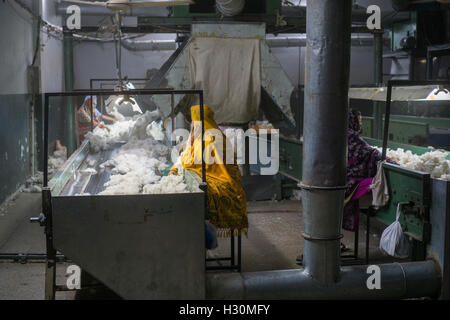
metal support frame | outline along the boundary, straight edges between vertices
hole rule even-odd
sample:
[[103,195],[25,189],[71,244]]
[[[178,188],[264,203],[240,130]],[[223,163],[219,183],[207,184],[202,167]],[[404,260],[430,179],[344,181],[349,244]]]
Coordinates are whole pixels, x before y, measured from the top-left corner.
[[[117,78],[91,78],[90,81],[90,90],[96,90],[94,87],[94,83],[99,82],[112,82],[119,81],[119,79]],[[133,81],[147,81],[150,79],[144,78],[130,78],[126,77],[122,80]]]
[[358,260],[359,237],[359,225],[358,225],[354,233],[354,239],[353,254],[342,255],[340,256],[342,261],[342,265],[353,264],[357,262]]
[[368,211],[366,214],[366,234],[365,253],[365,262],[368,266],[370,257],[369,258],[369,253],[370,245],[369,247],[370,235],[370,214]]
[[450,55],[450,45],[446,44],[448,45],[436,46],[431,46],[427,47],[427,58],[426,56],[427,61],[426,68],[427,80],[432,80],[433,78],[433,58],[437,57],[446,56]]
[[[45,261],[47,257],[47,253],[0,253],[0,260],[12,260],[13,262],[17,262],[23,264],[25,264],[29,262],[41,262]],[[65,262],[69,260],[63,255],[57,253],[56,258],[57,262]]]
[[[65,91],[73,91],[74,87],[74,75],[73,52],[73,37],[71,33],[64,33],[64,69],[65,87]],[[72,98],[67,101],[67,107],[68,111],[65,116],[66,120],[66,124],[67,150],[68,154],[72,154],[76,148],[75,125],[75,111],[74,102]]]
[[[115,95],[118,91],[108,90],[78,90],[80,91],[47,93],[44,94],[44,163],[42,199],[43,220],[42,223],[45,227],[46,243],[45,297],[46,300],[54,300],[56,291],[61,287],[56,285],[56,269],[57,253],[53,244],[52,201],[51,189],[48,184],[48,154],[49,112],[49,101],[51,97],[70,97],[85,96],[108,95]],[[163,89],[138,89],[136,90],[128,90],[127,93],[131,95],[147,95],[194,94],[199,95],[202,127],[202,146],[201,151],[204,155],[204,117],[203,90],[185,90]],[[202,183],[200,187],[205,193],[205,209],[206,207],[206,182],[204,157],[202,157]],[[39,219],[35,217],[33,220]]]
[[241,251],[242,253],[241,246],[241,235],[237,235],[237,262],[236,264],[235,240],[234,233],[232,229],[232,233],[230,239],[230,257],[209,258],[205,260],[208,262],[230,261],[230,265],[221,266],[223,265],[215,266],[206,266],[206,270],[234,270],[241,273]]
[[341,255],[341,259],[354,259],[352,260],[344,260],[341,265],[348,265],[361,264],[362,260],[367,266],[370,260],[369,251],[370,235],[369,237],[370,231],[370,220],[372,209],[368,208],[369,209],[360,209],[360,212],[366,214],[366,223],[365,246],[365,253],[364,260],[360,259],[358,255],[359,249],[359,224],[355,231],[354,248],[354,254],[350,255]]
[[387,89],[386,106],[384,124],[383,142],[382,149],[382,160],[386,159],[386,154],[389,131],[392,97],[392,88],[399,86],[422,86],[437,85],[450,86],[450,80],[389,80],[387,84]]
[[56,272],[56,250],[53,245],[53,235],[52,212],[51,193],[50,188],[46,185],[42,191],[42,202],[43,212],[45,216],[46,252],[47,257],[46,258],[45,281],[45,300],[55,300]]
[[414,81],[415,79],[415,70],[416,72],[415,64],[416,58],[413,52],[409,52],[409,72],[408,78],[410,81]]
[[[378,86],[382,85],[383,81],[383,36],[384,30],[377,30],[373,33],[374,41],[374,83]],[[382,124],[382,120],[381,103],[377,101],[373,101],[373,112],[374,124],[372,130],[372,136],[377,139],[381,139]]]

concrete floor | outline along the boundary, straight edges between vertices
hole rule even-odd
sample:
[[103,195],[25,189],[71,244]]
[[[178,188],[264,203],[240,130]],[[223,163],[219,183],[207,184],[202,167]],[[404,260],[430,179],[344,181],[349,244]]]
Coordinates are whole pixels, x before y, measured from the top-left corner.
[[[19,193],[16,199],[12,201],[6,210],[0,211],[0,253],[45,253],[45,241],[44,228],[39,226],[39,224],[29,223],[29,217],[38,216],[41,211],[41,194],[35,193]],[[0,300],[38,300],[44,298],[44,277],[45,271],[43,263],[34,262],[23,264],[17,262],[5,261],[0,260]],[[65,264],[59,263],[57,270],[57,283],[65,283]],[[73,299],[75,293],[69,292],[57,292],[57,299]]]
[[[285,200],[278,202],[268,201],[248,203],[249,230],[248,237],[242,236],[242,272],[300,268],[295,259],[301,252],[303,241],[301,234],[302,227],[301,206],[300,201]],[[45,253],[45,239],[42,226],[28,222],[29,217],[38,215],[41,207],[41,194],[20,193],[7,209],[0,211],[0,253]],[[0,300],[7,299],[44,299],[44,263],[31,263],[21,264],[17,262],[5,261],[0,261]],[[379,237],[371,234],[371,256],[378,261],[390,261],[381,254],[378,248]],[[212,251],[213,256],[228,256],[230,247],[228,239],[219,239],[219,248]],[[59,263],[57,269],[57,284],[65,284],[65,270],[69,263]],[[361,226],[359,247],[361,257],[364,253],[365,243],[365,227]],[[344,232],[343,242],[352,249],[354,233]],[[74,299],[76,295],[72,292],[58,292],[56,299]],[[88,295],[84,298],[95,298]],[[218,265],[213,262],[209,265]]]
[[[257,201],[248,203],[249,232],[248,237],[242,236],[242,272],[246,272],[302,268],[297,263],[296,258],[302,254],[303,240],[301,233],[303,229],[303,224],[301,210],[301,201],[284,200],[282,201]],[[370,262],[378,263],[394,261],[391,257],[384,255],[379,248],[379,243],[382,226],[376,225],[373,220],[369,239],[369,250]],[[219,239],[219,247],[210,253],[210,257],[225,257],[230,255],[230,239]],[[361,260],[365,258],[366,226],[361,220],[359,233],[358,256]],[[343,230],[344,236],[342,240],[349,250],[343,255],[353,255],[355,233]],[[352,259],[343,261],[343,264],[351,264],[356,262]],[[207,265],[221,265],[216,262],[212,262]],[[224,266],[227,262],[219,262]]]

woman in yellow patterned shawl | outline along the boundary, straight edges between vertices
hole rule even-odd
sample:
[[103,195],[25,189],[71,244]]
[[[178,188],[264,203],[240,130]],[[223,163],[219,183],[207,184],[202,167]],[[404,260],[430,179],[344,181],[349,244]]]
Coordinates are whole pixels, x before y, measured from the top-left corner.
[[[218,229],[217,232],[218,237],[231,236],[232,230],[235,235],[239,235],[243,232],[247,236],[248,222],[246,207],[246,197],[242,185],[241,174],[236,163],[236,157],[234,153],[232,164],[227,164],[226,147],[226,137],[219,128],[214,119],[214,113],[208,106],[204,105],[204,121],[205,159],[207,190],[207,206],[210,211],[217,212],[217,215],[211,217],[210,222]],[[200,105],[191,106],[191,114],[192,122],[190,135],[184,150],[180,157],[183,168],[187,170],[192,170],[202,177],[201,153],[201,136]],[[171,174],[178,174],[177,170],[174,165],[171,169]],[[222,145],[222,151],[217,149]]]

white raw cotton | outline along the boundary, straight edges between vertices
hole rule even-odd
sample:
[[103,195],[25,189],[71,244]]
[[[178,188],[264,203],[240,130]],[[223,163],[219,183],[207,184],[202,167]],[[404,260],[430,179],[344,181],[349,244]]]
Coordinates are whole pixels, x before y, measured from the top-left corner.
[[[65,148],[61,150],[57,150],[53,152],[53,154],[48,157],[48,178],[51,179],[54,175],[65,163],[67,159],[67,153]],[[35,175],[26,180],[25,186],[21,190],[22,192],[35,193],[40,193],[42,190],[43,176],[43,172],[38,171]]]
[[90,148],[91,152],[97,153],[97,152],[108,149],[110,145],[119,142],[129,141],[131,130],[135,124],[135,120],[126,120],[124,121],[118,121],[111,125],[107,125],[108,129],[104,128],[96,127],[93,131],[86,134],[86,138],[90,143]]
[[[387,149],[387,156],[397,163],[402,167],[422,172],[429,173],[432,178],[440,179],[450,181],[450,161],[446,159],[449,153],[445,151],[435,150],[431,151],[419,156],[420,155],[413,154],[410,150],[406,150],[399,148],[395,150]],[[381,148],[376,148],[381,151]]]
[[48,172],[50,177],[63,166],[67,159],[67,154],[66,150],[55,150],[52,156],[49,156],[48,161]]
[[154,137],[164,137],[162,126],[157,126],[155,120],[161,117],[160,112],[155,110],[151,112],[147,111],[142,115],[135,116],[131,119],[116,122],[101,129],[98,125],[92,132],[87,132],[86,137],[90,143],[90,150],[95,153],[100,151],[109,149],[110,145],[120,142],[124,142],[128,141],[132,138],[145,139],[150,136],[147,132],[147,127],[153,125],[151,132]]
[[163,140],[165,135],[161,124],[156,121],[160,115],[159,111],[152,111],[133,118],[133,120],[119,121],[109,126],[109,130],[97,127],[94,131],[86,136],[91,145],[91,152],[95,153],[109,148],[112,143],[125,142],[111,159],[99,165],[101,171],[107,167],[112,168],[110,180],[106,182],[104,191],[98,194],[103,195],[146,194],[176,193],[190,192],[188,187],[184,182],[183,175],[177,176],[172,175],[161,177],[163,171],[168,168],[169,147],[156,140]]
[[170,175],[161,178],[159,182],[155,184],[149,184],[144,186],[143,191],[144,194],[156,194],[177,193],[182,193],[189,192],[186,184],[184,183],[183,176],[179,175]]
[[110,179],[105,185],[105,190],[99,194],[136,194],[141,193],[144,185],[150,184],[156,182],[160,179],[161,173],[168,167],[167,158],[169,151],[168,147],[163,145],[156,141],[150,138],[144,140],[140,140],[133,137],[130,141],[122,146],[114,157],[101,165],[100,168],[109,167],[113,167]]

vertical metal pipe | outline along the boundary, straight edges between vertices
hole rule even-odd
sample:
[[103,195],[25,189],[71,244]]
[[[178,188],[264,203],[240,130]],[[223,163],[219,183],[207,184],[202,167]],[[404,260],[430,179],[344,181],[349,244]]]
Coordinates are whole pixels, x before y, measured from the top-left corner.
[[[64,33],[64,63],[65,85],[65,92],[73,91],[74,84],[73,61],[73,38],[71,33]],[[68,155],[72,154],[76,150],[75,135],[75,113],[73,97],[67,97],[66,114],[66,137],[67,151]]]
[[429,50],[428,52],[427,50],[427,59],[426,68],[427,80],[432,80],[433,74],[433,57]]
[[415,81],[415,57],[413,53],[411,52],[409,55],[409,80],[413,81],[414,79]]
[[199,97],[200,101],[200,110],[201,130],[201,147],[202,167],[202,182],[206,184],[206,171],[204,153],[205,148],[204,133],[205,128],[204,125],[204,110],[203,93],[201,93]]
[[[376,30],[373,35],[374,37],[374,81],[375,85],[381,85],[383,81],[383,30]],[[374,119],[372,136],[376,139],[380,139],[382,130],[382,119],[381,104],[377,101],[373,101],[373,117]]]
[[56,269],[56,251],[53,245],[53,235],[52,214],[51,195],[51,191],[49,187],[44,187],[42,191],[42,207],[45,217],[45,224],[46,246],[46,258],[45,281],[45,300],[55,300]]
[[[244,176],[250,176],[251,172],[250,171],[250,152],[249,147],[250,149],[249,141],[250,137],[249,136],[245,136],[244,140],[245,148],[245,162],[242,166],[243,171],[242,174]],[[244,124],[242,128],[246,133],[249,128],[248,123],[246,124]]]
[[[171,121],[171,137],[173,136],[175,129],[175,121],[174,104],[174,94],[171,94],[171,111],[170,115]],[[172,147],[174,144],[174,140],[173,142],[171,138],[171,143]]]
[[387,145],[389,137],[389,127],[390,115],[391,103],[392,89],[392,85],[391,81],[388,81],[387,87],[386,108],[384,124],[383,142],[382,147],[382,160],[386,160],[387,149]]
[[45,95],[44,102],[44,125],[43,150],[43,158],[44,156],[43,163],[43,187],[48,187],[48,138],[49,132],[48,128],[49,124],[49,97],[46,93]]
[[351,14],[351,1],[317,0],[308,2],[307,13],[307,40],[305,64],[305,97],[302,194],[303,200],[304,238],[303,263],[307,274],[324,284],[334,283],[338,280],[340,268],[340,243],[344,196],[346,181],[348,103]]

